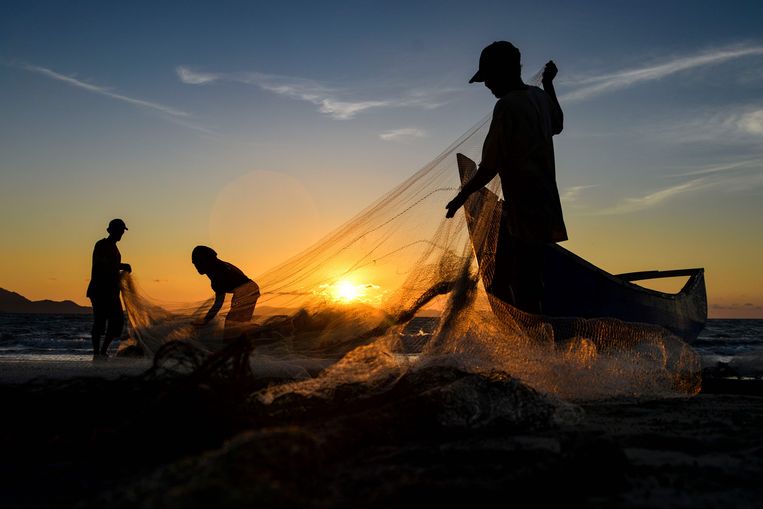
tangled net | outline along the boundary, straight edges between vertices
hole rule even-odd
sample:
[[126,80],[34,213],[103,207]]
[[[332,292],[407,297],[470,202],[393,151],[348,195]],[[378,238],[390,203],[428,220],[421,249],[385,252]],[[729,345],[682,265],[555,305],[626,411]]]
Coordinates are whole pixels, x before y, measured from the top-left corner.
[[[691,348],[662,327],[627,323],[612,319],[566,319],[562,321],[524,313],[506,304],[489,304],[474,254],[488,239],[490,220],[470,235],[463,210],[452,219],[445,219],[445,205],[460,187],[456,153],[477,159],[490,122],[485,118],[423,168],[310,248],[255,279],[262,291],[251,327],[231,345],[222,343],[222,320],[203,330],[190,325],[212,302],[200,303],[170,312],[144,296],[132,276],[123,280],[123,296],[132,334],[146,354],[155,356],[155,373],[191,373],[197,377],[262,378],[280,381],[256,394],[263,401],[270,401],[286,393],[327,394],[344,382],[385,383],[409,371],[436,365],[453,366],[471,373],[506,372],[538,390],[568,398],[594,398],[630,395],[646,397],[695,394],[700,386],[698,357]],[[497,178],[487,188],[499,195]]]

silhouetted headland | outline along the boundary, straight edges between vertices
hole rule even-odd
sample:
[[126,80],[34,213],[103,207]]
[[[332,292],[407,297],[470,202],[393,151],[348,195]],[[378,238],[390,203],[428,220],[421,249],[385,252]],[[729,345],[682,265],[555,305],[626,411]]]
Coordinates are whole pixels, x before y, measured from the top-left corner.
[[86,314],[91,312],[91,308],[86,306],[81,306],[70,300],[56,301],[45,299],[43,300],[33,301],[15,292],[0,288],[0,313],[41,314]]

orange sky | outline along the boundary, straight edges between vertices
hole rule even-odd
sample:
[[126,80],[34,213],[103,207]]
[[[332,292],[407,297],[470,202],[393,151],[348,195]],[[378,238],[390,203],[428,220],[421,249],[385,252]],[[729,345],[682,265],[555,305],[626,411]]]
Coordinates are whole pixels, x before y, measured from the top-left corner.
[[613,9],[593,5],[495,2],[479,6],[445,1],[434,12],[423,4],[365,3],[339,11],[313,3],[296,10],[289,4],[242,4],[234,11],[210,5],[132,4],[118,8],[106,3],[23,2],[0,5],[0,111],[4,112],[0,126],[0,286],[34,299],[71,299],[84,305],[92,247],[113,217],[123,217],[130,229],[118,247],[149,296],[172,301],[200,300],[210,295],[209,281],[195,272],[189,257],[194,245],[207,244],[255,278],[320,239],[418,170],[494,108],[495,98],[480,84],[469,84],[483,47],[493,40],[511,39],[521,50],[525,80],[552,58],[560,69],[556,85],[565,115],[565,129],[555,140],[558,182],[570,238],[564,246],[611,273],[705,266],[710,317],[763,317],[763,40],[760,33],[761,5],[751,2],[720,10],[715,4],[632,3]]

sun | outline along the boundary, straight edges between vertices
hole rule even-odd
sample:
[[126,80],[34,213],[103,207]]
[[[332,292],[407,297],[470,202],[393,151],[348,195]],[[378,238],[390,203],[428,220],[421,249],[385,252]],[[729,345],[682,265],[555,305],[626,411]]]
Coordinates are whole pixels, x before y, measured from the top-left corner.
[[347,280],[342,280],[333,285],[332,291],[334,299],[341,302],[353,302],[363,295],[362,286],[356,285]]
[[371,283],[359,283],[353,279],[348,278],[346,279],[339,279],[332,283],[321,284],[315,294],[338,303],[343,304],[365,303],[369,304],[380,300],[382,293],[378,285]]

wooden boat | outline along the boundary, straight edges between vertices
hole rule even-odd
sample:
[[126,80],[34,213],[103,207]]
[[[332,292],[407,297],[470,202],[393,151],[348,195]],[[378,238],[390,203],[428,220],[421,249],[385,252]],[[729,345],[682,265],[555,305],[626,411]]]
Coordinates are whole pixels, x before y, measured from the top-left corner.
[[[553,244],[544,250],[544,291],[542,301],[543,314],[550,317],[569,318],[615,318],[623,321],[661,325],[689,343],[694,341],[707,321],[707,302],[703,268],[697,268],[661,271],[656,270],[613,275],[599,268],[560,246]],[[491,287],[502,200],[490,190],[483,188],[468,199],[464,207],[467,224],[485,288]],[[688,275],[688,279],[679,292],[674,294],[648,289],[633,283],[635,281]],[[476,164],[463,154],[457,154],[458,167],[462,183],[467,182],[476,171]],[[493,310],[498,314],[495,303]]]

